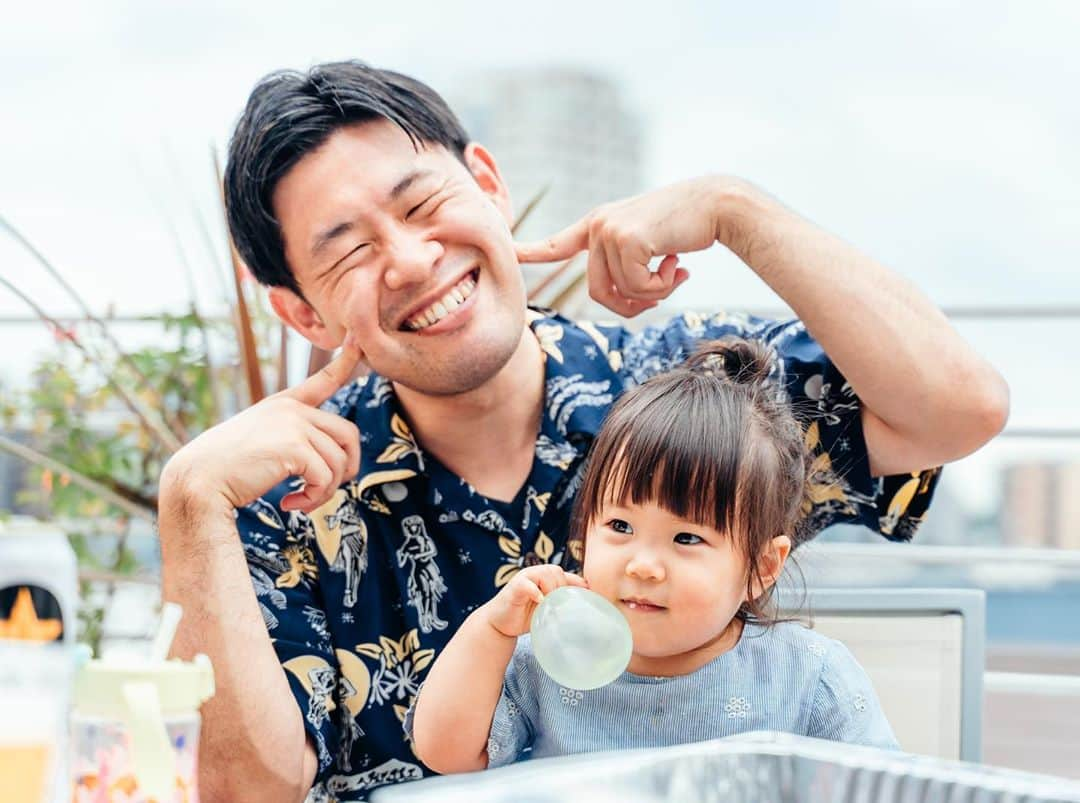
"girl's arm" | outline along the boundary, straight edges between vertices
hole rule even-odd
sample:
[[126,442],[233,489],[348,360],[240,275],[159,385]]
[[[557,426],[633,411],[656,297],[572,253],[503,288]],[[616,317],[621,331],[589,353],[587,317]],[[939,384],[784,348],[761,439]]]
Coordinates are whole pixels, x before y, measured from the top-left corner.
[[484,769],[488,766],[487,745],[493,717],[503,689],[503,679],[516,645],[517,636],[528,631],[533,612],[546,593],[564,585],[586,585],[581,578],[551,564],[524,568],[491,600],[468,617],[433,664],[414,705],[412,735],[415,754],[429,768],[443,774]]

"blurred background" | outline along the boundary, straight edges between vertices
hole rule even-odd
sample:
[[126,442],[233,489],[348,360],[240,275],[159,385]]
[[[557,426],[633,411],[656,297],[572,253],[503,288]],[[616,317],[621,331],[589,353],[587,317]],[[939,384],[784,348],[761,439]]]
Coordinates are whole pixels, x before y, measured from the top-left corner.
[[[510,3],[262,3],[245,7],[204,0],[164,4],[100,0],[94,3],[8,6],[0,34],[0,408],[0,511],[61,521],[80,558],[83,599],[81,635],[101,652],[142,643],[153,628],[158,556],[151,521],[157,472],[175,445],[260,396],[305,375],[312,361],[306,344],[284,335],[266,311],[263,295],[233,262],[224,229],[215,166],[252,84],[270,70],[354,57],[414,75],[443,92],[474,137],[499,159],[519,211],[543,193],[518,232],[527,239],[551,234],[599,203],[709,171],[748,178],[918,284],[1005,375],[1012,388],[1012,418],[1005,433],[982,451],[948,468],[915,544],[887,548],[867,533],[842,528],[821,536],[802,559],[808,576],[821,585],[973,586],[988,591],[988,670],[1038,676],[1080,675],[1080,373],[1075,353],[1080,327],[1080,112],[1079,4],[1075,2],[854,2],[742,4],[672,0],[665,4]],[[731,255],[718,248],[683,259],[694,275],[654,316],[724,308],[784,316],[784,304]],[[987,686],[987,760],[1015,755],[1025,713]],[[601,315],[582,294],[573,269],[528,276],[539,300],[583,316]],[[1064,726],[1035,751],[1051,763],[1030,768],[1074,773]],[[1080,705],[1055,699],[1049,707],[1075,721]]]

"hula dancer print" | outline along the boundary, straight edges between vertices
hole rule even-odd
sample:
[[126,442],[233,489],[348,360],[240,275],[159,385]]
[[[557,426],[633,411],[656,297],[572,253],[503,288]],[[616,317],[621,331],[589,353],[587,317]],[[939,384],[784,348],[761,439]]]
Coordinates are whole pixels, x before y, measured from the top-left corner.
[[425,633],[445,629],[448,623],[437,615],[437,606],[447,589],[437,565],[434,561],[437,551],[433,541],[427,533],[424,521],[418,514],[404,518],[401,524],[404,541],[396,553],[399,569],[408,566],[407,591],[409,604],[417,609],[421,631]]
[[346,497],[333,515],[327,516],[327,523],[330,528],[340,530],[341,541],[337,557],[331,568],[336,570],[343,569],[345,573],[346,588],[343,603],[345,607],[352,607],[356,603],[360,581],[367,567],[368,560],[367,551],[368,534],[366,525],[357,507],[356,501]]

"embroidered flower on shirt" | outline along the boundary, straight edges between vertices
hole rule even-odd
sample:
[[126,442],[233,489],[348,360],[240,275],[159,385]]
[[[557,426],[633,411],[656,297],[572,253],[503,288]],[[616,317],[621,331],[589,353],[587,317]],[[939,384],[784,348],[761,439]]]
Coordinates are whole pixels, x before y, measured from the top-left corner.
[[498,755],[500,751],[500,747],[498,743],[492,739],[488,739],[487,752],[489,757],[494,757]]
[[561,702],[565,705],[573,706],[577,706],[584,696],[583,692],[572,689],[560,687]]
[[824,656],[826,652],[825,648],[821,645],[816,643],[811,643],[808,647],[808,651],[813,655],[820,658]]
[[517,716],[520,710],[516,704],[512,701],[507,700],[507,714],[509,718],[513,718]]
[[725,706],[725,710],[729,718],[745,719],[750,708],[749,702],[743,696],[736,697],[732,696]]
[[868,707],[867,700],[864,695],[858,693],[853,700],[853,706],[856,711],[861,712],[865,711]]

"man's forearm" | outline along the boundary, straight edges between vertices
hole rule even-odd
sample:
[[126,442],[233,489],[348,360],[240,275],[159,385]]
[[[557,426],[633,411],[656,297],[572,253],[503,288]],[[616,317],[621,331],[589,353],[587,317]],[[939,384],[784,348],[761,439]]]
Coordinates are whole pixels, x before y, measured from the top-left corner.
[[162,599],[182,604],[184,613],[173,647],[173,655],[187,659],[199,651],[208,655],[214,665],[216,693],[203,707],[199,758],[201,799],[206,803],[249,800],[302,801],[314,776],[313,752],[306,744],[303,723],[261,617],[231,509],[211,509],[193,502],[195,495],[167,470],[162,479],[159,524],[162,555]]
[[848,244],[817,227],[751,185],[720,180],[718,239],[744,261],[791,307],[853,387],[867,409],[899,436],[920,442],[925,466],[883,466],[883,473],[920,468],[958,458],[978,447],[1003,426],[1008,406],[1008,389],[1000,375],[957,334],[941,311],[912,284]]

